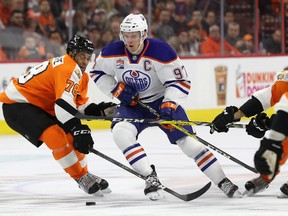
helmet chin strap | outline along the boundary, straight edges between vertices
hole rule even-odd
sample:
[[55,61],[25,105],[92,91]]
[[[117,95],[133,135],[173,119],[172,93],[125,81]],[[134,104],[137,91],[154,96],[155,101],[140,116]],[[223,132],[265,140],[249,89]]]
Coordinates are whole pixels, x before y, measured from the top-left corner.
[[[137,54],[137,53],[141,47],[142,43],[143,45],[143,40],[142,42],[140,42],[137,48],[134,52],[132,52],[129,50],[131,54]],[[128,44],[125,44],[127,48],[128,48],[127,45]]]
[[142,39],[141,40],[136,50],[133,52],[130,51],[127,46],[127,43],[125,43],[125,45],[132,55],[133,54],[137,54],[137,53],[140,49],[146,37]]

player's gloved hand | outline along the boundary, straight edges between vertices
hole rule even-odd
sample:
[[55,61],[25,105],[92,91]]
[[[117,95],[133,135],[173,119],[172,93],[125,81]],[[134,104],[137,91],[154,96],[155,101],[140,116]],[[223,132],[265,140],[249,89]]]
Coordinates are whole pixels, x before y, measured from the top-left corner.
[[87,154],[89,153],[89,149],[92,147],[93,147],[94,142],[91,135],[91,131],[89,127],[86,125],[76,125],[71,131],[71,133],[74,139],[73,141],[73,145],[75,149],[82,153]]
[[103,117],[107,116],[108,117],[113,117],[115,113],[117,106],[118,105],[112,102],[102,102],[98,104],[92,103],[90,105],[86,107],[84,111],[85,115],[99,116],[103,116]]
[[[163,102],[160,106],[160,113],[161,119],[169,120],[173,120],[173,115],[177,108],[177,104],[175,102],[171,101],[165,101],[167,102]],[[165,124],[167,125],[162,124],[161,126],[166,129],[173,130],[173,126],[171,125]]]
[[213,131],[222,132],[228,132],[229,128],[228,129],[227,124],[237,121],[241,120],[234,120],[234,113],[238,111],[238,108],[234,106],[229,106],[225,108],[224,111],[217,116],[215,118],[210,126],[210,134],[212,134],[215,132]]
[[177,104],[175,102],[171,101],[165,101],[167,102],[163,102],[160,106],[160,111],[161,119],[172,120],[173,120],[173,114],[176,110],[177,108]]
[[246,127],[246,130],[247,134],[257,138],[262,138],[265,134],[266,131],[270,129],[271,123],[271,121],[273,117],[273,115],[269,118],[266,113],[260,113],[254,118],[252,118]]
[[261,144],[259,150],[255,153],[254,160],[255,167],[258,172],[263,175],[268,175],[268,179],[269,179],[273,180],[277,173],[279,169],[279,162],[282,156],[283,150],[282,146],[281,141],[277,141],[270,139],[264,138],[261,140]]
[[138,99],[139,95],[137,91],[128,85],[122,82],[119,82],[116,86],[111,92],[114,97],[116,97],[124,104],[132,106],[134,106],[138,103],[133,99]]
[[102,116],[110,117],[114,117],[115,111],[116,113],[117,105],[118,104],[111,102],[107,103],[103,102],[99,103],[98,105],[102,111],[103,111]]

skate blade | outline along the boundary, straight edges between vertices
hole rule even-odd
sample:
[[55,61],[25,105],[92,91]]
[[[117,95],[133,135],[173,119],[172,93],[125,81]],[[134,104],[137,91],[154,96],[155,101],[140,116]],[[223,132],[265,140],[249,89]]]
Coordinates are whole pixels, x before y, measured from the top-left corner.
[[112,192],[112,190],[108,187],[105,189],[100,191],[104,194],[107,194]]
[[287,199],[288,197],[287,195],[282,192],[278,195],[277,194],[277,198],[282,199]]
[[91,195],[98,197],[103,197],[104,196],[101,190],[99,190]]
[[245,190],[242,195],[247,197],[254,196],[253,190]]
[[232,197],[233,198],[242,198],[243,196],[243,194],[238,190],[236,190]]
[[151,192],[145,195],[147,196],[151,199],[149,200],[156,201],[162,199],[166,198],[165,197],[163,193],[163,190],[157,190],[159,191]]

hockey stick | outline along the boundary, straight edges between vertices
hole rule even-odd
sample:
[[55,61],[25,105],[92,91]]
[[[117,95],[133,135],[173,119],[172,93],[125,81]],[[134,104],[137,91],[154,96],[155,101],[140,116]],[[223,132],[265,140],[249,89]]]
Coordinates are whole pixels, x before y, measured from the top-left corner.
[[[65,101],[63,99],[59,99],[55,101],[57,105],[58,105],[77,118],[81,119],[90,120],[114,121],[125,121],[133,123],[139,123],[160,124],[167,124],[188,125],[205,126],[209,126],[212,124],[209,122],[192,121],[178,120],[168,120],[158,119],[160,120],[154,119],[145,119],[125,118],[117,118],[109,117],[97,116],[93,116],[85,115],[81,113]],[[233,128],[246,128],[246,124],[230,124],[226,127]]]
[[[113,121],[111,120],[120,121],[127,121],[133,123],[137,122],[144,123],[163,124],[163,123],[172,125],[177,129],[181,131],[187,135],[197,140],[208,147],[222,155],[227,158],[255,173],[258,173],[256,169],[246,164],[229,154],[220,149],[208,142],[199,137],[195,134],[193,134],[188,131],[184,128],[176,124],[172,124],[173,120],[169,121],[163,120],[163,122],[159,120],[153,119],[141,119],[119,118],[115,118],[96,116],[90,116],[84,115],[77,110],[64,100],[63,99],[59,99],[55,101],[57,105],[58,105],[75,117],[80,119],[101,120],[108,120]],[[137,101],[140,105],[147,109],[152,113],[158,117],[160,118],[160,115],[151,107],[141,102],[142,101]]]
[[[197,191],[187,194],[180,194],[169,188],[163,185],[161,185],[163,190],[180,199],[184,201],[190,201],[195,199],[199,197],[205,193],[211,186],[211,182],[209,182],[203,187]],[[146,180],[146,177],[138,173],[132,169],[119,162],[104,154],[92,148],[90,148],[90,152],[91,152],[114,164],[119,167],[127,171],[144,180]]]
[[[251,171],[255,173],[258,173],[256,169],[255,168],[248,165],[241,161],[229,154],[220,149],[208,142],[199,137],[195,134],[193,134],[184,128],[178,125],[174,124],[171,123],[172,126],[178,130],[193,138],[197,140],[206,146],[217,152],[227,158],[242,166]],[[160,116],[158,112],[154,109],[146,104],[138,100],[134,100],[140,105],[148,110],[159,118],[160,118]]]
[[[187,121],[175,120],[171,120],[171,121],[173,125],[175,121],[176,123],[174,124],[181,125],[186,125],[191,124],[189,125],[205,126],[209,126],[213,123],[209,122],[195,121]],[[241,124],[233,123],[229,123],[231,124],[227,124],[226,127],[233,128],[239,128],[246,129],[246,124]]]
[[[139,119],[119,118],[115,118],[96,116],[90,116],[84,115],[77,110],[64,100],[62,99],[58,99],[57,98],[56,103],[58,105],[75,117],[80,119],[101,120],[110,120],[110,121],[114,120],[133,122],[147,123],[151,123],[156,124],[156,123],[161,124],[161,121],[153,119]],[[197,140],[208,147],[222,155],[227,158],[255,173],[258,173],[256,169],[246,164],[229,154],[220,149],[208,142],[199,137],[195,134],[193,134],[188,131],[184,128],[176,124],[170,123],[174,121],[167,121],[177,129],[181,131],[187,135]],[[140,101],[138,101],[139,104],[144,107],[157,116],[160,117],[156,110]],[[163,120],[164,122],[167,120]]]
[[[211,182],[209,182],[203,187],[197,191],[187,194],[183,195],[176,192],[169,188],[162,185],[162,189],[168,193],[184,201],[190,201],[199,197],[205,193],[207,191],[208,191],[211,186]],[[146,180],[146,177],[138,173],[132,169],[128,167],[100,152],[92,148],[90,148],[90,152],[91,152],[105,159],[123,169],[133,174],[142,179]],[[57,106],[58,105],[68,112],[72,115],[80,119],[84,119],[80,117],[86,116],[78,111],[68,103],[62,99],[58,99],[56,102]]]

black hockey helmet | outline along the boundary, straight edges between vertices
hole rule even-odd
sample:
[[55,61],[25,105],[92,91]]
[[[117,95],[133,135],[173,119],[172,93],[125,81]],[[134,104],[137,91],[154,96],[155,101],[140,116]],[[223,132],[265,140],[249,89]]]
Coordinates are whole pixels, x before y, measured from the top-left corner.
[[76,35],[68,42],[66,51],[67,53],[68,54],[71,50],[73,53],[73,55],[77,54],[77,53],[82,51],[88,53],[88,54],[92,54],[94,50],[94,47],[92,42],[88,39],[84,37],[77,35]]

